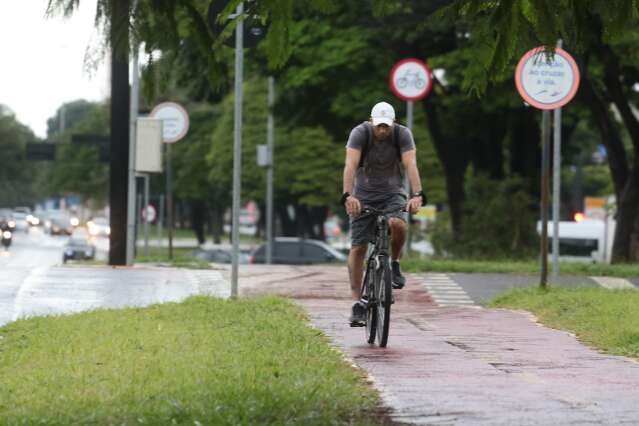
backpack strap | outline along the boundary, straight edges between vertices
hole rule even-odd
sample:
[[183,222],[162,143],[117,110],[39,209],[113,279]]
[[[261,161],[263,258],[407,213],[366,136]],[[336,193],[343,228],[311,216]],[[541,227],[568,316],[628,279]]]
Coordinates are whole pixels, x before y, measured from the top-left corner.
[[399,140],[400,125],[396,122],[393,127],[393,141],[396,148],[398,160],[401,164],[401,152]]
[[358,168],[363,167],[364,163],[365,156],[366,156],[372,143],[373,134],[371,126],[368,122],[364,122],[365,130],[366,134],[364,144],[362,147],[359,165],[358,164]]

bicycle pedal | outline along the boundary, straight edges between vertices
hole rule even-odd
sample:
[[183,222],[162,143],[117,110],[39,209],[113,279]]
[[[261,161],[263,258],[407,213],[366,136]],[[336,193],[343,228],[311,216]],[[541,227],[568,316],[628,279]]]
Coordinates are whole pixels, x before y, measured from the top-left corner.
[[351,322],[350,325],[350,327],[364,327],[366,324],[362,322]]

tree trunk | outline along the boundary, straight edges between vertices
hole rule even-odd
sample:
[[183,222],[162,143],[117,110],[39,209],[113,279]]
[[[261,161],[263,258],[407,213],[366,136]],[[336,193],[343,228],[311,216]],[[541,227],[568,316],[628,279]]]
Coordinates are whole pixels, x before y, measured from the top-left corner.
[[464,197],[465,199],[464,182],[465,173],[469,162],[467,144],[465,140],[460,139],[446,138],[443,133],[440,125],[437,108],[432,98],[427,101],[421,101],[428,120],[428,126],[437,155],[443,167],[445,176],[447,197],[450,210],[451,224],[452,233],[455,240],[459,240],[461,237]]
[[111,11],[111,45],[112,49],[111,62],[111,102],[110,151],[110,234],[109,265],[126,265],[127,234],[128,176],[129,152],[129,74],[128,46],[129,34],[129,0],[113,0]]
[[622,74],[617,56],[608,45],[601,45],[598,53],[604,66],[604,83],[611,99],[619,111],[632,142],[634,158],[632,169],[621,196],[617,201],[618,210],[616,223],[615,240],[612,253],[613,262],[632,261],[639,260],[639,217],[639,122],[630,107],[627,96],[623,89],[620,78]]
[[190,203],[191,222],[191,226],[194,232],[199,245],[201,245],[205,243],[204,227],[205,223],[206,207],[204,202],[200,200],[195,200]]
[[587,104],[591,111],[591,117],[594,119],[599,131],[602,143],[606,148],[608,163],[610,170],[614,188],[616,200],[620,200],[628,178],[628,163],[625,150],[621,138],[615,124],[612,119],[608,108],[600,96],[594,89],[589,77],[585,76],[582,79],[580,92],[583,101]]
[[277,215],[280,219],[280,221],[282,228],[282,236],[296,236],[296,225],[294,221],[290,217],[288,211],[288,205],[285,203],[277,203],[274,207]]
[[221,240],[223,233],[223,210],[218,205],[214,204],[211,210],[212,232],[212,236],[214,244],[221,244]]

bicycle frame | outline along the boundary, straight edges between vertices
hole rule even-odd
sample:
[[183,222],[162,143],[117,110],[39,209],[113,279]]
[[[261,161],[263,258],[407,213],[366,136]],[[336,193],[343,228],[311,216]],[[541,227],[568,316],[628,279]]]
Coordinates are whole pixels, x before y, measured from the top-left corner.
[[376,338],[380,347],[385,347],[388,339],[390,319],[390,307],[392,303],[392,287],[390,281],[390,258],[389,254],[390,238],[389,220],[386,215],[392,211],[381,211],[367,207],[362,214],[376,214],[376,224],[374,241],[366,262],[366,268],[360,292],[360,299],[366,303],[366,338],[369,344],[374,343]]

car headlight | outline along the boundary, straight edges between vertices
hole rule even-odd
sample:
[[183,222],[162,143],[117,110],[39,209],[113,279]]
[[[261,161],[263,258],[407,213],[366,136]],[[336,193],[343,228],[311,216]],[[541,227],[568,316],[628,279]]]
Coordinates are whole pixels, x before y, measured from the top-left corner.
[[75,227],[76,226],[78,226],[80,222],[78,218],[76,217],[72,217],[70,220],[70,224]]
[[12,220],[11,219],[8,223],[8,226],[11,228],[15,228],[16,224],[16,222]]
[[74,254],[73,250],[69,249],[67,249],[66,251],[65,249],[65,254],[68,256],[72,256]]
[[10,239],[12,237],[12,233],[9,231],[3,231],[2,235],[4,239]]

